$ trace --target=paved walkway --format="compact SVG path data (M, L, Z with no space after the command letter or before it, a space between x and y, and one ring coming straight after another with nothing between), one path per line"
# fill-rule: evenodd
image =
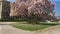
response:
M54 27L49 28L43 31L35 31L37 32L31 31L27 31L15 28L9 25L10 23L5 22L7 23L3 22L5 23L0 23L0 34L60 34L60 25L58 25ZM14 22L13 21L13 23L14 23Z
M60 25L58 25L53 27L52 27L42 31L35 32L35 34L60 34Z
M8 22L10 23L6 22L2 22L1 24L0 22L0 34L34 34L34 32L32 31L27 31L15 28L9 25L10 24L15 22Z

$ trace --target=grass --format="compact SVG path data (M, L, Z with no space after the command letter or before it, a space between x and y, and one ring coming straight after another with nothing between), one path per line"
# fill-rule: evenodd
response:
M10 25L13 25L11 26L21 29L31 31L43 30L43 29L53 26L57 25L55 24L46 24L48 25L44 24L42 24L36 25L38 24L33 24L21 23L15 23Z

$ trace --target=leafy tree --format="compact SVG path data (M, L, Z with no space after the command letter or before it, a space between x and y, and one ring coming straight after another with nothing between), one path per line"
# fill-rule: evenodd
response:
M41 0L41 1L40 0L34 0L32 1L32 0L17 0L16 2L11 3L12 11L11 11L11 14L13 16L21 17L24 18L25 20L30 21L31 24L31 21L34 21L35 23L38 23L40 21L45 19L49 19L47 16L51 16L50 20L54 15L53 15L53 10L54 10L54 4L51 4L51 2L49 0ZM47 18L45 18L46 16ZM52 15L53 15L53 16Z

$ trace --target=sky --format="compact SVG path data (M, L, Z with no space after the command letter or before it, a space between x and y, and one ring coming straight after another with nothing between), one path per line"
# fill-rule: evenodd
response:
M55 2L55 11L54 9L56 16L60 16L60 0L51 0L51 2ZM13 2L16 0L9 0L7 1Z

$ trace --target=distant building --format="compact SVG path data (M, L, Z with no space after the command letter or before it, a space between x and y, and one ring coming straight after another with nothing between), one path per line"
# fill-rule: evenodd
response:
M56 16L58 20L59 22L60 20L60 16Z
M4 19L8 17L10 12L10 2L9 2L6 0L0 0L0 19Z

